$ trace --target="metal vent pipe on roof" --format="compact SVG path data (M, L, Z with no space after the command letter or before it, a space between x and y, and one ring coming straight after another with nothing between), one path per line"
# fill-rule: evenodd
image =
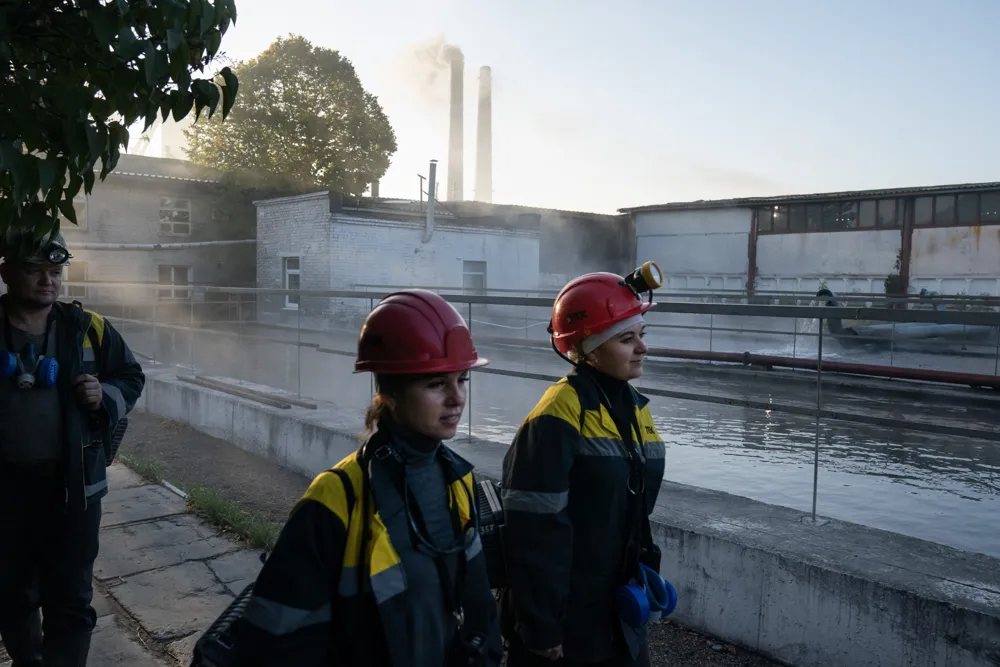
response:
M428 180L428 199L426 213L426 218L425 231L422 240L423 243L428 243L431 239L434 231L436 195L436 178L437 160L430 160Z

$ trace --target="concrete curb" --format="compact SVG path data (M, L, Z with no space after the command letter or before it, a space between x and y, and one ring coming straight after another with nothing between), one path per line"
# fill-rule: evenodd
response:
M888 532L831 519L816 525L803 521L803 512L704 489L664 482L654 517L654 535L663 552L663 573L675 585L682 599L674 615L680 623L783 662L809 667L910 666L986 667L1000 663L1000 560ZM302 474L313 476L357 448L360 411L321 403L318 410L272 408L225 393L181 382L169 374L156 371L147 375L147 390L140 407L153 415L179 421ZM450 443L458 453L472 461L480 474L497 478L506 445L463 438ZM281 398L283 392L243 381L240 385Z

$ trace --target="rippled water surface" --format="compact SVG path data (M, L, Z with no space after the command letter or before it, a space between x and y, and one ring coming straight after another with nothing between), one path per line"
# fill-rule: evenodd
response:
M818 509L820 514L1000 557L1000 531L995 529L1000 511L1000 442L889 429L826 419L820 423ZM815 420L785 413L652 396L651 406L657 427L667 444L667 480L705 487L808 512L812 508ZM196 367L197 373L225 375L290 390L362 411L368 402L371 387L368 375L352 375L353 358L306 347L198 333L193 355L188 332L160 332L156 346L149 329L124 327L134 349L164 362ZM473 436L506 443L545 389L547 382L475 373L462 433L471 429ZM915 410L932 418L936 407L902 399L840 392L840 403L905 418ZM548 355L497 353L493 367L556 375L565 373L567 367ZM730 383L725 391L758 399L771 395L776 403L791 397L814 401L814 388L804 383L764 390L760 387ZM681 387L686 380L649 373L638 385ZM991 407L968 409L968 418L990 425L999 421ZM351 338L334 341L315 339L322 346L352 352ZM798 352L809 349L803 344L797 344Z

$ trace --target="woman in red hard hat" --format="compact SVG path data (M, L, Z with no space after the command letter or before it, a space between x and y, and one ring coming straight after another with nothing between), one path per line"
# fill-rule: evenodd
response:
M556 297L549 331L554 349L575 366L574 371L548 389L518 431L503 463L504 544L508 587L501 602L504 632L510 643L507 666L566 665L644 666L649 664L645 629L624 623L616 597L620 588L640 578L640 563L659 571L659 553L650 536L648 516L655 504L664 470L664 445L652 421L647 400L628 383L641 376L645 352L643 314L652 307L652 289L660 285L659 268L649 262L627 278L611 273L591 273L570 281Z
M456 309L438 295L424 290L408 290L387 296L368 315L359 338L355 372L374 372L378 392L365 416L364 445L315 479L294 508L257 580L238 631L238 665L397 667L497 666L502 656L496 606L489 586L474 503L472 465L442 444L456 433L466 401L468 372L489 363L477 355L468 327Z

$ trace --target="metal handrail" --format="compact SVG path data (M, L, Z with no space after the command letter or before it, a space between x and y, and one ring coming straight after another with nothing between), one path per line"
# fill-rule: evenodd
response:
M777 318L866 320L874 321L1000 326L1000 312L890 309L871 307L781 305L759 304L658 301L651 311L660 313ZM355 299L380 299L392 293L343 290L294 290L275 288L167 285L157 287L148 284L106 283L87 283L95 287L159 289L187 289L215 293L270 295L297 295L301 297L313 297ZM521 306L552 309L554 298L441 294L448 302L472 305L490 305Z

